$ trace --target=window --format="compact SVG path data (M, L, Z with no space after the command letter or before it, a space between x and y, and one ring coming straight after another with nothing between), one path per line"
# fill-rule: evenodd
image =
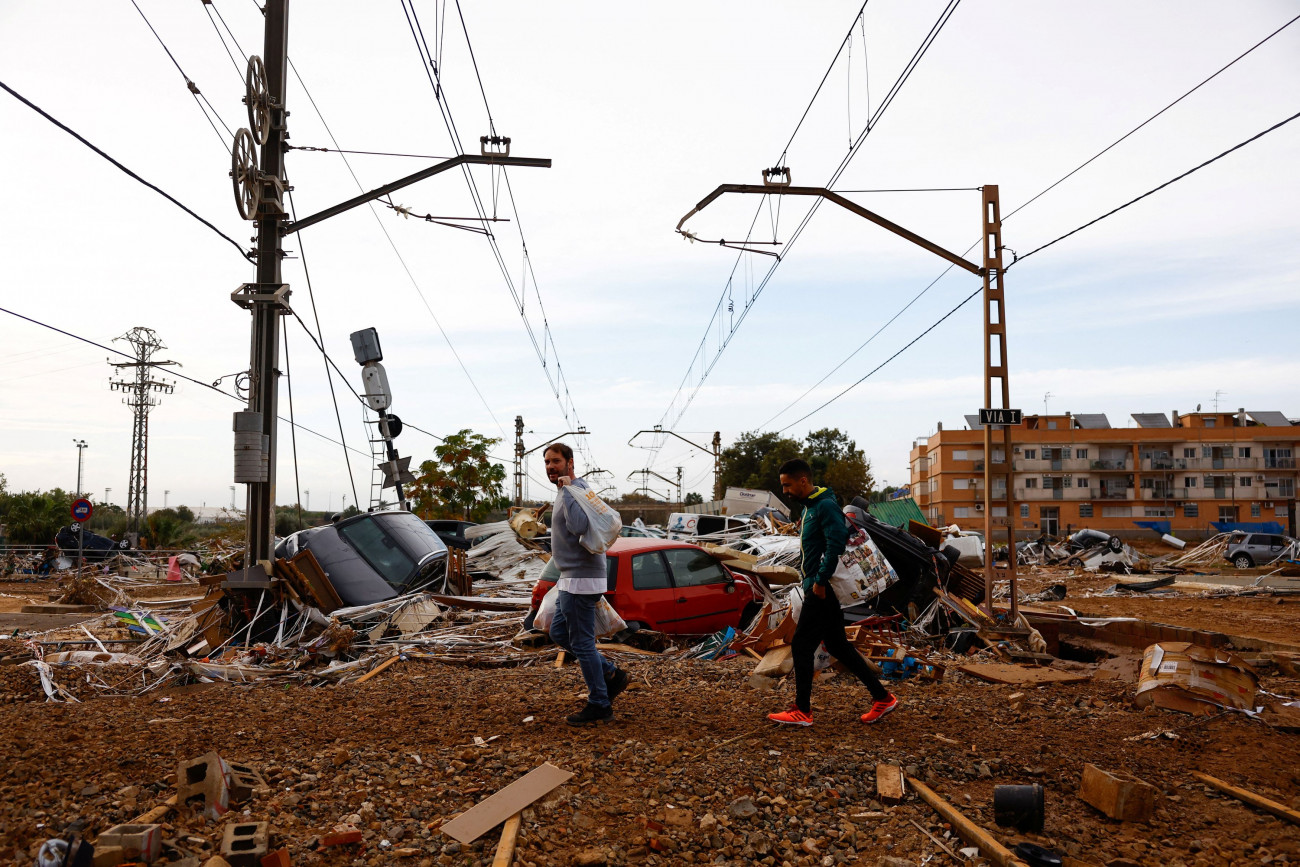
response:
M1028 505L1024 504L1019 506L1020 512L1020 516L1023 520L1029 518L1030 514L1030 509Z
M1188 459L1194 459L1196 456L1196 449L1193 447L1184 447L1183 450L1183 458Z
M1196 477L1184 477L1183 482L1183 486L1189 488L1193 488L1197 487L1197 481L1198 481Z
M1089 487L1089 479L1085 477L1081 477L1076 479L1076 487L1081 488L1085 488Z
M1075 449L1075 455L1076 459L1088 459L1089 455L1089 450L1085 448L1080 449Z
M1024 458L1027 460L1032 460L1036 459L1037 455L1037 449L1024 449Z
M967 452L964 450L954 450L951 457L955 460L967 460Z
M1252 478L1248 476L1238 477L1238 486L1246 487L1250 487L1252 484Z
M1197 503L1186 503L1183 505L1184 517L1195 518L1199 516L1199 508Z
M1236 506L1219 506L1219 522L1225 522L1232 523L1237 521Z
M1007 506L994 506L992 511L993 517L1007 517Z
M1278 496L1288 498L1295 497L1295 484L1294 479L1287 478L1278 480Z
M1093 518L1093 507L1091 503L1083 503L1079 505L1079 518Z
M729 576L718 561L703 551L696 549L669 549L664 552L672 570L673 580L677 587L695 586L727 583Z
M1057 421L1048 421L1048 429L1053 430L1057 429Z
M1212 458L1213 454L1213 449L1209 446L1203 446L1202 451L1201 458Z
M1258 502L1252 502L1250 508L1251 517L1256 518L1261 517L1262 513L1261 504Z
M1144 510L1144 516L1148 518L1161 518L1174 516L1174 509L1171 507L1167 508L1161 507L1146 507Z
M1204 421L1204 426L1208 428L1216 427L1217 420L1212 418L1205 418Z
M954 518L971 518L971 509L968 507L954 507Z
M1038 487L1038 479L1035 477L1025 478L1024 485L1026 489L1033 489Z
M339 527L339 535L343 536L370 566L395 588L400 588L414 570L416 564L399 546L396 540L385 532L378 520L370 519Z
M1238 447L1237 452L1238 458L1251 458L1251 447Z
M1274 513L1276 517L1289 517L1289 505L1277 505L1274 509Z
M1131 517L1131 506L1103 506L1102 517L1119 517L1124 518Z
M632 568L633 590L661 589L670 587L671 583L667 569L659 552L647 552L632 556Z

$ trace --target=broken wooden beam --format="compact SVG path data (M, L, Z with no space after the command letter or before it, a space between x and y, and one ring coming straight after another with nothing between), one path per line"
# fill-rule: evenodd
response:
M876 765L876 789L878 799L885 803L896 804L902 801L905 795L905 782L902 768L897 765L881 763Z
M1300 824L1300 811L1293 810L1280 803L1245 789L1230 784L1212 776L1198 772L1192 772L1192 776L1198 780L1235 798L1295 824Z
M514 859L514 854L521 823L521 813L515 813L504 823L500 839L496 849L492 863L492 867L511 867Z
M998 867L1029 867L1025 863L982 828L969 820L958 810L923 783L913 778L908 778L909 783L922 799L946 819L963 838L973 845L977 846L984 855Z

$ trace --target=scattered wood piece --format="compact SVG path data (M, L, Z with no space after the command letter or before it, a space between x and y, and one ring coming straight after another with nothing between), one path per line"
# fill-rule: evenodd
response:
M908 820L921 831L944 852L955 861L959 863L964 863L965 859L961 858L936 836L913 818Z
M361 684L377 675L395 663L400 659L400 655L394 654L371 670L356 680L354 684Z
M769 649L753 670L751 674L770 677L779 677L787 674L793 669L792 648L788 645Z
M575 774L545 763L441 826L440 830L463 844L468 845L488 831L508 819L572 778Z
M753 648L746 647L744 648L745 652L758 661L762 661L763 656L755 651Z
M1140 822L1149 819L1155 808L1156 790L1152 785L1130 775L1105 771L1088 762L1084 767L1079 794L1081 799L1110 818L1127 822Z
M640 648L621 643L613 643L597 642L597 649L604 651L624 652L637 655L657 657L663 655L659 652Z
M492 863L492 867L511 867L513 861L516 844L521 823L521 813L516 813L506 820Z
M1192 776L1202 782L1242 801L1286 820L1294 824L1300 824L1300 812L1289 808L1282 804L1250 791L1230 784L1212 776L1198 772L1192 772Z
M1029 867L1024 863L986 831L966 818L962 813L923 783L913 778L908 778L908 782L921 798L947 820L962 837L975 846L998 867Z
M881 763L876 765L876 788L878 799L885 803L895 804L901 802L905 795L905 783L902 768L897 765Z
M565 661L566 653L562 648L558 653L554 665L557 670L563 667Z
M1046 668L1031 668L1010 664L978 663L957 666L958 670L984 681L1017 686L1033 686L1051 683L1077 683L1091 680L1091 674L1075 673Z
M172 795L160 805L153 808L135 819L132 824L139 825L143 825L156 824L174 810L177 800L176 795Z

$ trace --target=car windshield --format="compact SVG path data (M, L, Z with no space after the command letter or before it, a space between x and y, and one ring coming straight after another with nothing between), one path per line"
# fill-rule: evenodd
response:
M417 564L402 550L395 538L387 533L378 520L361 520L339 527L338 531L385 580L396 589L402 589L414 571Z

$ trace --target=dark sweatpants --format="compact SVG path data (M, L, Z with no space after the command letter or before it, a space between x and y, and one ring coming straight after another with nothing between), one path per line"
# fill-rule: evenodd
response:
M847 639L841 607L832 589L827 586L825 599L818 598L812 591L806 592L799 620L791 644L796 686L796 707L809 714L814 667L814 657L818 646L824 643L829 653L839 661L869 689L875 701L886 701L889 695L869 666Z

